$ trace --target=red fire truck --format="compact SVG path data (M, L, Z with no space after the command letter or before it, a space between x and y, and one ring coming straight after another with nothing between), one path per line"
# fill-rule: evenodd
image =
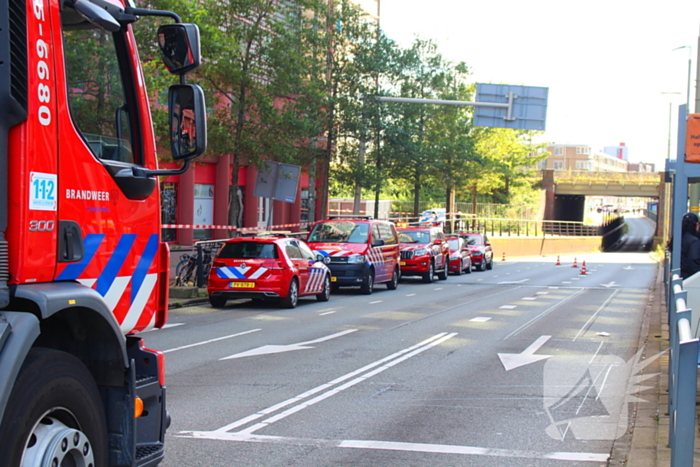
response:
M195 25L182 23L176 13L141 9L121 0L0 0L0 463L6 467L53 466L153 466L163 460L165 431L170 421L166 407L163 353L147 349L136 333L163 325L167 317L169 250L160 238L160 201L157 176L184 173L190 160L202 154L206 146L205 104L201 87L185 83L185 74L200 65L199 32ZM166 18L156 35L163 62L178 82L168 92L169 134L160 140L183 165L179 170L158 170L149 99L145 86L133 30L144 15Z

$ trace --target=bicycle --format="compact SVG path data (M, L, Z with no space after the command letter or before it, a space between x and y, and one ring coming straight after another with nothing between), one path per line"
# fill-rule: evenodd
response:
M176 271L175 286L198 286L201 284L197 284L198 272L198 265L199 259L198 252L181 260L176 267ZM202 248L202 276L205 282L208 276L212 261L212 250L208 248Z

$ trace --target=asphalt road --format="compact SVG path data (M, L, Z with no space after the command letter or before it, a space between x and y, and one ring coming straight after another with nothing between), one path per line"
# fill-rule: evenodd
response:
M344 290L323 304L306 297L295 310L280 310L273 304L256 306L249 301L231 302L223 309L200 306L171 311L167 329L143 333L148 347L166 351L167 405L174 419L166 440L166 467L199 466L606 466L614 443L628 431L630 402L638 388L634 376L644 363L637 355L640 331L657 266L645 253L604 253L575 258L562 257L559 267L552 258L495 262L494 269L425 284L408 279L392 292L379 285L372 296ZM587 274L580 274L585 260Z

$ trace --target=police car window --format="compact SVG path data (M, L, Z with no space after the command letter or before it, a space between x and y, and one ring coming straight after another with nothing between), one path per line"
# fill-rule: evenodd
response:
M311 250L305 243L300 241L301 242L295 242L298 246L303 258L311 260L315 260L315 255Z
M480 236L470 235L467 238L467 243L470 245L481 245L481 238Z
M397 244L396 237L393 230L389 224L379 224L379 228L381 236L385 243L386 244Z
M421 243L425 244L429 243L430 239L430 233L423 231L405 231L399 233L399 241L402 243Z
M246 242L235 242L225 244L219 253L218 258L225 259L278 259L278 254L275 245L268 243Z
M368 238L369 230L369 226L367 223L347 221L333 221L316 224L310 236L308 241L313 242L344 243L366 243Z
M135 150L139 145L136 100L133 84L133 79L130 75L129 52L122 32L111 33L101 28L90 25L73 9L65 5L61 15L62 20L68 100L73 123L86 142L91 151L97 158L128 163L140 162Z
M285 246L286 251L288 256L293 259L299 259L303 258L302 254L298 247L293 243L295 242L288 242Z
M450 239L448 240L449 248L452 250L457 250L461 249L460 240L456 239Z
M375 244L381 237L379 233L379 230L377 225L376 224L372 226L372 244Z

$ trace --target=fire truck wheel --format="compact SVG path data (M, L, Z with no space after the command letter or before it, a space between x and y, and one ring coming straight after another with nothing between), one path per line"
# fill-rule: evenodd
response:
M289 308L291 309L296 307L298 302L298 283L296 278L292 278L287 296L282 299L282 304L284 308Z
M393 273L392 278L388 283L387 281L387 289L390 290L394 290L397 288L399 280L399 269L397 268L396 267Z
M220 295L216 296L210 295L209 297L209 301L212 307L219 308L220 308L224 307L227 301L225 297Z
M466 275L467 274L471 274L472 270L472 265L470 260L469 265L465 270Z
M0 457L4 465L12 467L33 465L69 465L102 466L107 465L108 459L106 419L99 392L90 373L82 362L70 354L52 349L34 348L28 354L10 395L0 430Z
M327 274L324 280L323 289L321 293L317 295L316 296L317 300L320 301L324 302L329 300L330 299L331 289L331 285L330 278Z

